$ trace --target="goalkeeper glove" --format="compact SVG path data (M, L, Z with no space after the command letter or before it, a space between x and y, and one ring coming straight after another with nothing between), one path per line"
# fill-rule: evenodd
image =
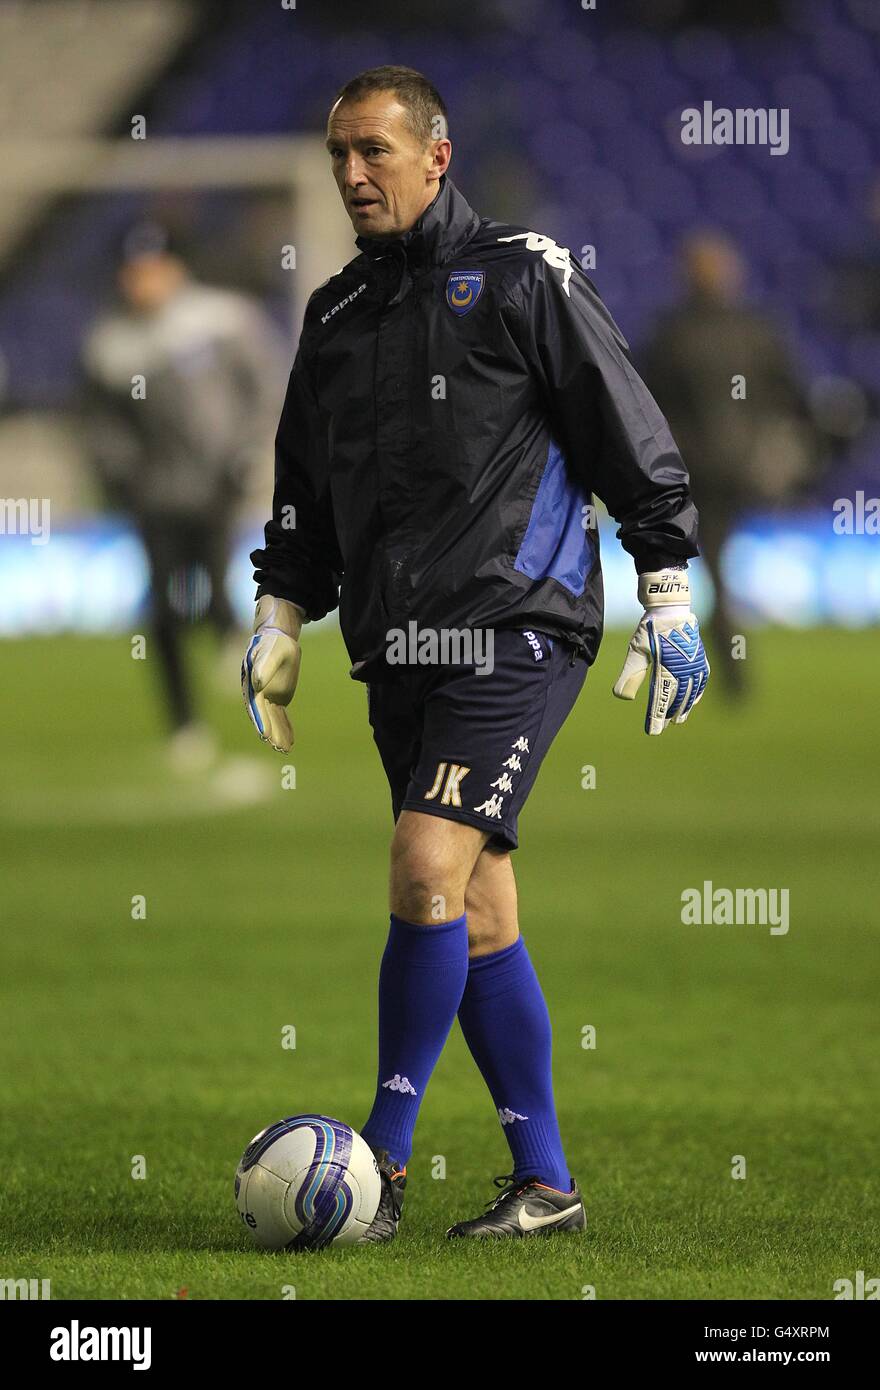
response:
M698 620L691 610L689 581L685 569L666 569L639 575L638 596L645 610L630 642L624 666L612 692L620 699L634 699L649 669L651 673L644 732L659 736L669 722L683 723L704 693L710 670L700 635Z
M301 651L298 639L305 616L304 610L291 602L264 594L257 603L253 635L242 663L241 671L242 691L248 714L261 738L280 752L287 753L293 744L293 734L285 709L293 697L299 674Z

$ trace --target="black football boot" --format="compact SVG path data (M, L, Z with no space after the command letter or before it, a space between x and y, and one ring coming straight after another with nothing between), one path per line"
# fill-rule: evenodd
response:
M516 1178L510 1175L494 1178L495 1186L505 1189L488 1204L486 1212L477 1218L456 1223L446 1233L449 1238L463 1237L478 1238L519 1237L548 1234L556 1231L579 1232L585 1230L586 1218L583 1200L576 1183L572 1179L572 1189L568 1194L547 1186L534 1177Z
M372 1222L358 1243L369 1243L390 1241L396 1236L402 1208L406 1183L406 1168L400 1169L390 1160L386 1150L373 1150L381 1180L381 1193L378 1209Z

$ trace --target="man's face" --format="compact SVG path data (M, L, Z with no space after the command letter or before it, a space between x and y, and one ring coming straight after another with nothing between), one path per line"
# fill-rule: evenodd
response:
M734 246L721 237L706 234L693 236L685 247L685 270L691 288L722 302L733 303L740 297L745 279L745 269L742 259Z
M177 292L186 276L185 266L177 257L162 253L145 253L130 260L119 269L117 279L120 290L129 307L137 313L146 314L155 313Z
M336 104L329 116L327 146L335 179L357 236L384 237L400 235L409 230L437 194L439 180L449 164L451 145L447 139L430 140L423 149L406 123L406 111L392 92L375 92L356 102Z

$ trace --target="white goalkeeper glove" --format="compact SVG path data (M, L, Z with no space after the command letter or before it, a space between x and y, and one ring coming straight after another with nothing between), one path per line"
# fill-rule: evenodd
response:
M639 575L638 597L645 610L630 642L624 666L613 688L613 695L626 700L634 699L649 669L651 673L644 732L659 736L669 722L683 723L704 693L710 670L700 635L698 621L691 609L689 581L685 569L669 569Z
M300 607L286 600L264 595L257 602L253 635L242 663L241 673L242 691L248 714L261 738L280 752L287 753L293 744L293 734L286 710L296 689L301 659L299 638L305 613Z

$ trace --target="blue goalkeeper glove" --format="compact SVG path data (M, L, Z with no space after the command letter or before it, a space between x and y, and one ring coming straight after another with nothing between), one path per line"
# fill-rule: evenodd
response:
M668 569L639 575L638 596L645 610L630 642L624 666L612 692L620 699L633 700L650 669L650 682L644 732L650 735L660 735L668 723L684 723L695 705L702 697L711 671L700 635L698 620L691 610L689 581L685 570Z
M305 614L303 609L287 600L265 595L257 602L254 632L242 663L241 674L242 692L248 714L260 737L280 752L287 753L293 744L293 733L286 711L295 691L301 662L300 633Z

